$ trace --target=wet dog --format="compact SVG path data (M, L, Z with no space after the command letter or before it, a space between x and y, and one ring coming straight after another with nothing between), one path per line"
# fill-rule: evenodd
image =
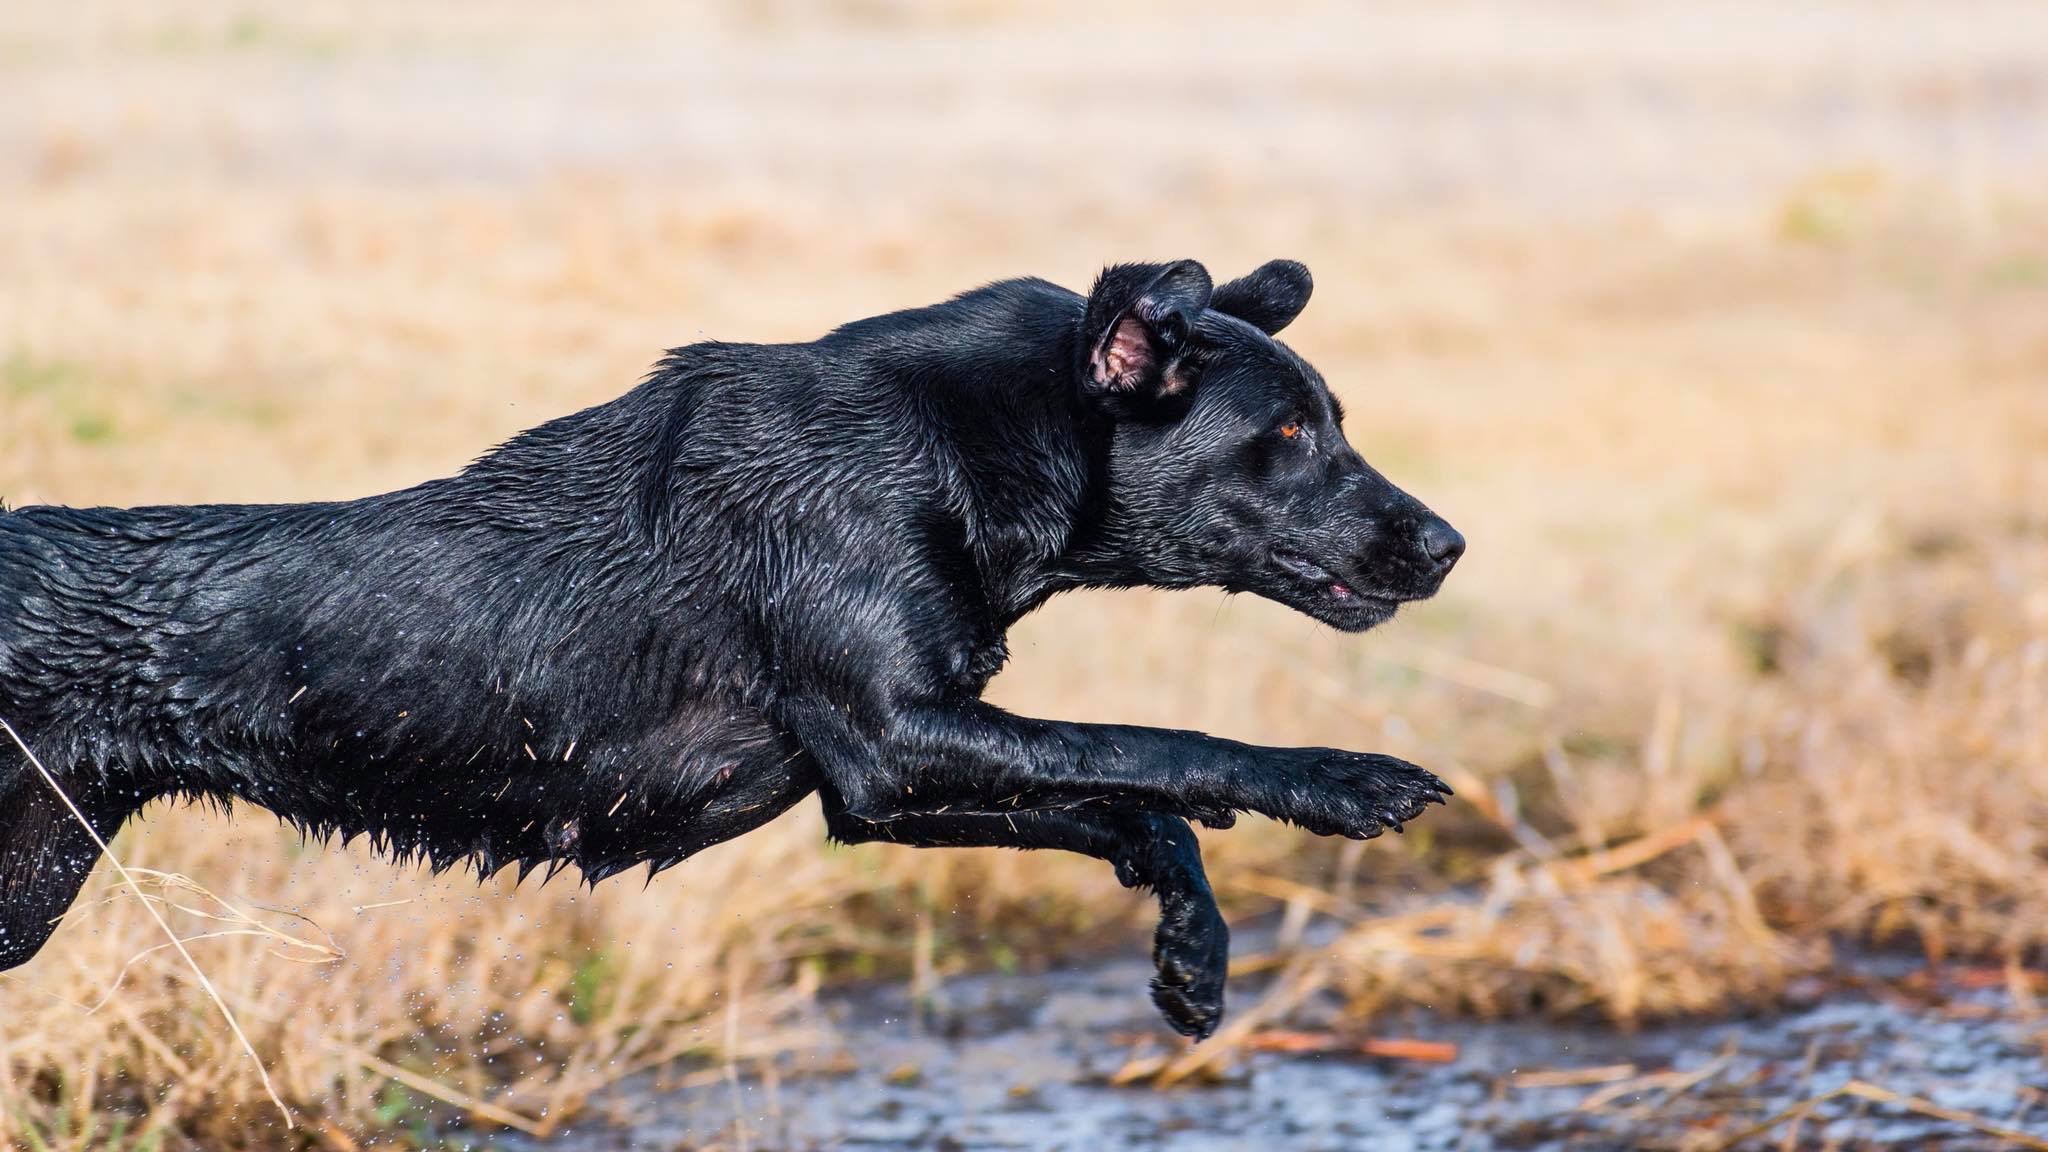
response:
M1188 821L1223 828L1244 810L1360 839L1414 818L1449 792L1433 774L1386 755L1256 747L1186 731L1022 718L982 701L1014 622L1059 592L1090 587L1221 587L1271 598L1345 631L1363 631L1436 590L1465 547L1457 531L1373 470L1344 439L1341 409L1317 371L1274 337L1308 301L1308 270L1281 260L1217 287L1197 262L1111 266L1085 297L1035 278L997 283L934 306L854 322L806 345L700 344L674 350L628 395L523 433L455 477L343 504L0 511L0 707L103 836L156 797L251 802L316 835L368 836L386 852L480 869L576 866L591 883L646 861L657 871L765 823L815 792L837 840L1064 849L1100 858L1160 900L1154 999L1177 1030L1206 1036L1221 1017L1228 944ZM24 963L41 948L97 858L92 839L15 748L0 745L0 969Z

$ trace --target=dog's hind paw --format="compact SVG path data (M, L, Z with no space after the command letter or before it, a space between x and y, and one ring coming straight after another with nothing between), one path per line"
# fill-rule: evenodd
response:
M1153 1001L1173 1030L1200 1041L1213 1033L1222 1019L1229 952L1229 931L1211 900L1190 899L1172 902L1162 912L1152 951L1157 973L1151 983Z

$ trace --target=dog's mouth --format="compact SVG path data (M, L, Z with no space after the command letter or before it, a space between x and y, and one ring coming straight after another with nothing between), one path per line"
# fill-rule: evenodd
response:
M1276 548L1270 554L1271 561L1282 570L1294 576L1304 583L1316 585L1331 599L1341 601L1355 598L1358 594L1352 587L1326 568L1305 556L1291 550Z
M1361 591L1353 581L1340 576L1304 554L1285 548L1274 548L1269 553L1270 564L1286 578L1290 595L1284 599L1297 601L1296 606L1340 626L1366 627L1392 617L1400 602L1399 598Z

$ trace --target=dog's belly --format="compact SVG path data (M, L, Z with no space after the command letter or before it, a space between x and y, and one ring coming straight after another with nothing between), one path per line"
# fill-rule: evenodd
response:
M623 731L596 726L571 732L552 729L541 714L467 724L425 725L420 732L440 730L448 739L393 742L389 730L373 747L358 744L352 728L338 737L307 731L287 756L256 756L257 770L211 781L207 791L230 793L320 834L367 835L379 849L398 857L422 856L439 868L470 860L486 875L515 862L522 869L576 864L592 882L647 861L658 870L770 821L818 788L816 763L790 738L750 709L705 703L644 731Z

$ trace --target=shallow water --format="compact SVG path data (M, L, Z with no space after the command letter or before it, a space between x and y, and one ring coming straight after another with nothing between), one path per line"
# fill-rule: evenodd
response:
M1682 1148L1735 1134L1774 1113L1856 1078L2048 1138L2048 1073L2038 1024L2029 1026L1998 992L1959 992L1927 1004L1805 987L1808 1003L1767 1017L1659 1026L1634 1032L1539 1021L1467 1021L1411 1010L1379 1020L1372 1035L1449 1042L1459 1054L1446 1064L1258 1052L1236 1062L1219 1082L1166 1090L1111 1086L1107 1079L1131 1058L1175 1044L1150 1014L1142 963L1113 962L1040 974L962 978L949 982L920 1020L902 986L855 989L826 999L840 1042L835 1052L788 1061L773 1074L665 1090L654 1076L626 1085L549 1147L585 1152L625 1149L1155 1149L1184 1152L1251 1148L1460 1152ZM1794 1147L1965 1149L2010 1147L1967 1126L1840 1097L1819 1106L1800 1126ZM1517 1086L1520 1075L1621 1066L1600 1083L1553 1087ZM1859 958L1857 974L1887 983L1907 971L1900 963ZM1789 1124L1746 1146L1781 1148ZM1699 1072L1689 1085L1656 1075Z

